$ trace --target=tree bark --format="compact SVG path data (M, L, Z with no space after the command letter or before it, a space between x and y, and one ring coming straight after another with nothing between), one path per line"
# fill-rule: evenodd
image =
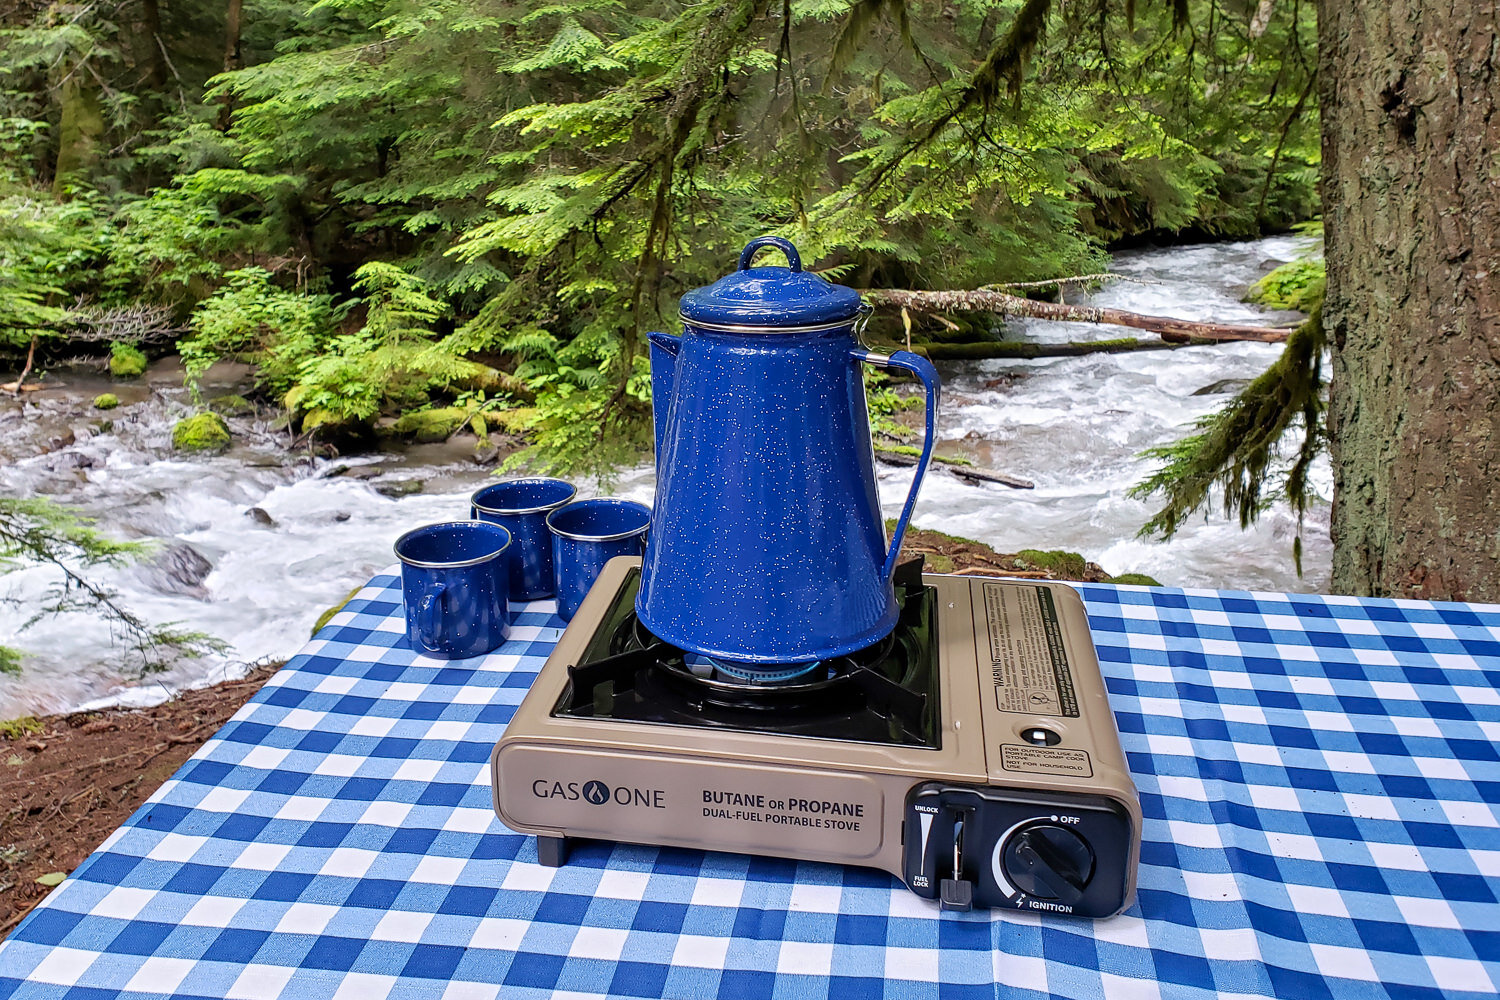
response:
M225 52L222 71L229 72L241 67L241 38L242 0L228 0L226 20Z
M164 41L158 0L142 0L142 13L146 37L144 58L146 64L148 85L157 92L166 90L168 74L164 51Z
M241 67L241 41L243 0L228 0L226 16L226 27L223 72L231 72ZM223 96L217 122L220 131L227 131L231 123L234 101L231 91L226 90Z
M1500 601L1500 220L1500 178L1494 163L1500 140L1500 69L1496 0L1320 0L1319 33L1327 289L1323 318L1333 350L1330 421L1335 493L1332 516L1334 591L1381 596Z
M1290 331L1267 327L1200 322L1142 314L1111 308L1081 306L1040 301L992 290L960 290L916 291L892 289L861 290L861 295L873 305L888 305L916 312L990 312L1000 315L1121 326L1152 331L1171 342L1186 343L1191 339L1237 341L1285 342Z
M59 146L54 168L53 195L60 199L66 198L71 183L90 180L99 158L99 149L105 129L98 93L88 67L80 62L69 64L60 87Z

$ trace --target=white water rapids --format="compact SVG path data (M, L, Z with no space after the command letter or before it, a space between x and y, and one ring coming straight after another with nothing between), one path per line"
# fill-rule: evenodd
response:
M47 567L23 568L0 577L0 642L28 653L22 673L0 677L0 719L114 703L151 704L179 689L239 675L250 662L295 654L319 614L392 561L391 546L398 534L421 523L467 516L467 497L489 474L455 449L436 446L354 459L309 461L283 452L284 439L259 418L230 419L238 443L222 457L182 457L169 445L172 422L189 410L178 370L157 366L148 385L111 387L103 380L66 376L67 386L0 409L0 493L12 497L41 495L79 508L112 537L157 540L157 557L128 568L87 571L141 617L212 633L231 649L141 680L122 673L108 626L87 613L50 616L24 628L61 576ZM1182 436L1194 419L1225 403L1228 393L1193 394L1221 380L1254 378L1279 354L1279 345L1240 344L1045 360L940 364L945 383L940 432L944 451L1036 482L1034 491L971 485L934 466L917 505L914 524L984 541L1002 551L1030 548L1077 550L1112 573L1145 572L1167 585L1260 590L1319 590L1327 585L1329 550L1325 507L1314 513L1304 531L1305 577L1296 576L1290 554L1296 518L1278 506L1247 533L1215 512L1186 526L1170 543L1136 537L1154 507L1124 495L1151 467L1138 453ZM1119 253L1113 269L1139 281L1110 283L1087 300L1141 312L1204 320L1266 322L1263 312L1238 301L1245 288L1271 265L1309 249L1308 239L1289 238ZM1026 321L1012 324L1010 335L1048 341L1119 337L1117 328ZM881 467L880 486L887 517L900 513L911 470ZM612 492L651 502L653 471L646 467L623 475ZM374 486L420 478L425 492L392 500ZM108 388L119 393L123 406L100 415L84 402ZM1325 498L1329 491L1326 465L1314 479ZM369 479L328 475L340 464Z

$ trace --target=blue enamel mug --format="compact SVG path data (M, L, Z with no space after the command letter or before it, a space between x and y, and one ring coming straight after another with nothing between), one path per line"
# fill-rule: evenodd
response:
M566 622L572 619L606 563L617 556L639 556L643 553L651 516L650 508L638 502L615 498L596 498L572 503L559 508L548 515L547 524L552 536L553 557L558 613Z
M403 534L395 544L395 553L402 563L402 581L408 642L416 652L439 658L458 659L481 655L501 646L508 638L510 622L508 603L509 578L507 552L512 538L505 526L474 520L426 525Z
M554 578L551 536L546 521L548 514L572 501L576 494L576 488L563 480L549 478L523 478L504 481L485 486L471 496L471 516L475 519L503 525L512 535L512 546L509 554L510 574L510 598L516 601L528 601L553 596Z

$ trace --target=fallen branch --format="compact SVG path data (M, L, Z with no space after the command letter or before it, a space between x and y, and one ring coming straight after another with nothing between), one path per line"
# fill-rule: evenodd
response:
M963 343L922 343L911 345L909 349L933 360L953 360L999 358L1013 358L1024 359L1081 356L1104 353L1118 353L1136 351L1171 350L1211 342L1203 340L1182 342L1125 338L1116 340L1073 342L1050 344L1032 342L990 341Z
M955 465L949 467L949 471L958 476L974 481L995 483L1017 489L1034 489L1036 485L1032 481L992 470L976 467L970 467Z
M894 289L870 289L861 293L872 305L894 307L917 312L981 312L1046 320L1114 325L1150 331L1170 342L1188 343L1194 338L1207 341L1235 341L1284 342L1290 331L1276 328L1233 324L1208 323L1142 314L1117 309L1044 302L996 291L966 290L918 291Z
M71 325L67 333L68 342L103 342L124 341L136 344L165 343L187 332L188 328L177 322L172 309L159 305L138 304L110 309L85 306L80 299L70 314Z
M996 471L968 465L935 455L932 461L955 475L972 480L996 483L1018 489L1035 489L1034 483L1028 480ZM916 466L920 457L900 452L876 449L876 458L888 464L905 467Z
M38 338L34 333L31 339L25 365L15 382L6 386L17 398L25 387L25 379L32 369Z

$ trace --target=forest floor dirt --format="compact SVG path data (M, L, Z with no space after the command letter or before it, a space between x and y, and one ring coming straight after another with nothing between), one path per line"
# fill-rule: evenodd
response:
M240 679L186 692L153 708L65 714L0 723L0 940L68 873L72 871L272 677L278 665L266 665ZM911 530L905 540L904 555L923 555L928 571L1095 582L1108 578L1100 566L1063 553L998 554L983 544L934 532Z

